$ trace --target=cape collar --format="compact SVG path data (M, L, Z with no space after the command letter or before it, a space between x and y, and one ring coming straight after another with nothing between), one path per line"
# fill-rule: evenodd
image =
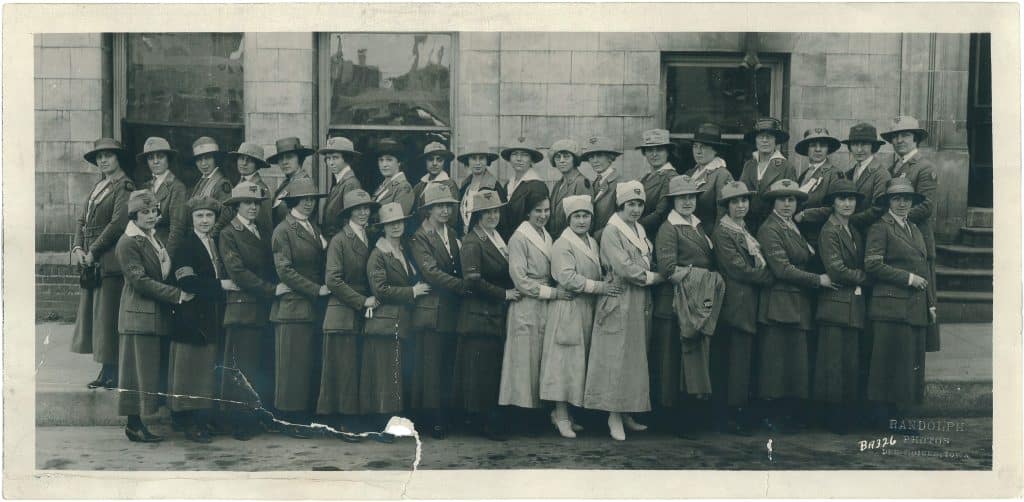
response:
M424 183L435 182L439 182L448 181L450 178L446 171L442 170L434 179L429 179L429 173L421 177L420 181Z
M527 221L523 221L514 233L520 234L527 239L547 257L550 258L550 253L552 244L552 240L546 229L541 229L540 233Z
M619 217L618 213L613 213L608 222L608 225L615 226L623 235L631 243L643 254L649 265L649 259L652 251L643 226L635 222L632 229Z

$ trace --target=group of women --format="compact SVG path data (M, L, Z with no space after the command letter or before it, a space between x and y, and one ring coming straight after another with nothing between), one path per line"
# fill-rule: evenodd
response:
M669 161L676 148L665 130L645 131L638 146L651 171L636 181L624 181L613 165L622 152L604 137L554 142L547 157L561 176L550 190L534 167L545 155L525 142L500 150L513 174L503 185L488 168L499 157L484 144L471 144L457 158L471 173L457 184L445 170L456 157L441 143L428 144L419 158L427 172L413 188L403 173L402 144L389 138L379 141L373 154L384 180L372 194L362 189L352 167L361 155L346 138L332 138L316 153L292 137L277 141L277 153L265 159L261 146L246 143L225 155L210 137L192 144L200 181L189 190L166 169L177 154L162 138L149 138L141 154L153 179L138 191L118 166L127 153L115 140L101 139L85 157L104 175L87 202L73 254L83 267L83 294L73 350L93 353L102 370L90 387L119 388L119 412L128 418L126 434L131 441L160 441L141 421L164 400L187 438L201 443L220 432L245 440L265 429L251 410L271 410L288 434L306 438L312 420L347 431L379 430L391 415L410 413L438 439L463 418L491 440L552 427L569 439L604 412L609 432L617 440L651 425L691 438L708 418L716 430L748 435L758 422L772 429L795 430L807 424L812 403L825 403L829 429L843 433L854 416L897 415L922 397L925 350L934 350L929 330L935 323L934 256L928 231L930 187L916 182L935 175L915 149L926 134L912 118L900 117L883 137L894 145L899 162L887 169L874 154L882 143L870 124L858 124L842 143L822 128L809 130L793 149L809 161L800 175L778 147L789 139L777 119L759 119L745 139L757 148L735 182L719 152L729 147L715 124L703 124L689 141L696 166L682 175ZM318 153L330 171L332 189L323 194L301 168L304 158ZM273 162L286 176L272 195L257 172ZM846 143L856 163L845 171L827 157ZM234 187L217 172L228 161L242 178ZM582 161L594 168L593 180L578 171Z

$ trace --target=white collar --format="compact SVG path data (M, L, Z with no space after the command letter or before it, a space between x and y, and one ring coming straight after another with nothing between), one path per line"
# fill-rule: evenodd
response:
M613 213L609 219L608 224L616 227L645 257L648 261L652 250L648 240L643 226L638 223L634 223L632 229L619 217L618 213Z
M545 256L550 258L552 240L546 229L541 229L540 233L527 221L523 221L518 227L514 233L520 234L536 246Z
M448 181L450 178L446 171L442 170L432 181L429 177L429 173L421 177L420 181L425 183L434 182L439 182Z
M569 228L567 227L561 234L560 239L564 239L570 243L570 245L577 249L596 264L600 265L599 255L597 249L597 243L595 239L588 234L585 234L590 245L588 246L584 243L583 239Z
M346 165L341 171L334 175L336 183L340 183L351 171L351 167Z
M775 150L767 160L766 164L772 160L777 159L786 160L779 150ZM758 153L756 149L752 154L753 159L760 164Z
M614 179L616 172L614 168L610 166L604 171L600 173L596 173L595 172L596 176L601 176L603 181L608 181Z
M299 211L297 207L291 209L290 214L292 217L301 222L308 222L308 217L302 214Z
M202 176L203 179L208 179L212 178L214 174L216 174L219 169L219 166L215 166L215 168L207 175Z
M726 162L721 158L717 156L704 165L698 167L697 172L709 172L721 167L726 167Z
M129 220L126 226L124 234L127 236L132 237L140 236L151 240L155 237L152 233L148 233L143 230L137 226L134 220ZM154 230L150 232L156 232Z
M200 233L197 229L193 228L193 231L196 236L201 240L199 241L205 241L205 239L211 239L209 233L205 234L205 235Z
M410 261L406 260L404 254L394 248L386 237L381 237L376 242L375 247L382 252L391 256L402 264L403 268L407 274L411 275L415 274L415 267Z
M362 235L365 230L365 226L359 224L350 219L349 218L348 223L349 227L355 232Z
M859 166L861 170L866 169L866 167L872 163L874 158L874 154L871 154L862 161L859 165Z
M907 228L908 224L908 222L907 218L902 218L894 213L891 209L888 212L896 222L902 226L900 227Z
M919 149L915 148L905 156L899 158L899 162L905 163L915 156L919 153Z
M478 226L474 230L480 235L487 238L503 256L507 259L508 255L507 246L504 240L496 229L489 232Z
M785 218L780 215L774 208L772 211L772 213L790 228L796 229L796 225L792 218Z
M153 187L157 187L163 184L171 173L169 169L164 171L161 175L154 175Z
M243 216L239 213L236 214L236 219L245 227L249 227L254 224L254 223Z
M814 163L808 162L808 171L811 172L823 166L828 160L827 158L818 163Z
M683 225L692 227L696 229L701 222L699 218L694 214L690 214L691 222L687 222L682 216L673 209L668 214L667 221L673 225Z
M252 182L253 178L258 174L255 170L252 174L248 175L241 175L240 177L241 181L245 181Z
M671 162L666 162L666 163L657 169L656 171L671 171L675 172L675 169Z
M524 182L533 180L542 181L542 180L536 172L533 167L530 167L519 180L515 180L515 178L510 179L507 185L508 196L510 197L520 185Z

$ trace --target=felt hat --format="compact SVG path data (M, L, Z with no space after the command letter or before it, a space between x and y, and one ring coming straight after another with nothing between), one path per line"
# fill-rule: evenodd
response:
M353 142L348 138L341 136L336 136L328 139L325 145L321 147L317 152L321 155L332 153L336 153L347 154L351 156L361 156L361 153L355 150Z
M191 199L186 203L187 209L190 214L199 210L209 210L218 215L220 214L222 208L222 204L214 198L209 196L204 196Z
M728 148L730 145L722 140L722 132L719 125L712 123L704 123L699 126L692 139L681 140L685 143L699 143L711 146L717 148Z
M594 210L590 195L583 194L565 197L562 201L563 209L567 218L575 212L580 211L585 211L593 214Z
M857 191L855 185L852 181L845 179L839 179L830 185L830 190L823 199L824 206L831 206L836 198L841 197L852 196L857 198L858 202L864 199L864 195Z
M286 153L294 153L298 155L300 165L306 157L315 152L310 148L303 146L298 137L287 137L276 140L275 144L276 152L265 160L271 164L277 164L281 156Z
M644 188L641 182L634 180L633 181L623 182L616 185L616 205L622 205L632 200L637 200L646 201L646 196Z
M226 162L234 164L239 156L244 156L253 160L257 165L257 169L263 169L269 167L268 163L265 159L264 150L262 146L254 143L246 142L242 142L236 151L229 152L226 156Z
M206 136L202 136L194 141L192 145L192 150L193 162L200 157L208 154L212 155L216 158L217 164L220 164L224 157L225 153L220 148L218 144L213 138Z
M671 150L675 150L675 144L671 142L669 130L663 129L652 129L644 131L641 135L641 143L634 148L642 151L642 149L663 146Z
M685 175L677 175L670 179L668 193L665 194L665 197L670 197L684 195L699 194L704 192L705 190L697 187L690 177Z
M143 189L141 190L136 190L130 193L127 205L128 213L132 214L144 209L159 209L160 205L156 196L150 189Z
M287 194L279 197L283 199L295 199L307 197L314 197L319 198L326 197L327 194L319 192L312 180L308 178L298 178L288 184Z
M385 155L390 155L395 157L401 161L406 153L405 147L394 138L383 138L376 143L373 154L375 159Z
M387 203L380 207L379 212L379 223L377 224L383 225L385 224L404 220L410 217L410 215L405 215L401 203L395 202L391 203Z
M449 186L445 183L431 182L426 185L422 194L423 202L419 209L424 209L437 204L457 204L458 200L453 197Z
M805 130L801 140L795 145L794 149L799 155L808 156L808 148L812 142L817 142L827 144L828 154L832 154L841 147L841 143L839 139L832 136L826 128L820 127Z
M342 214L357 207L368 205L373 209L379 207L379 203L374 200L369 193L361 189L356 189L346 192L343 198L343 205Z
M474 141L466 146L458 156L459 162L468 165L468 160L470 156L479 155L484 155L487 159L487 164L489 164L500 158L497 154L492 152L485 141Z
M249 201L258 202L266 199L267 197L260 185L247 181L242 181L232 189L230 198L223 203L225 205L233 205L245 201Z
M506 147L501 150L500 156L507 161L510 161L510 157L512 153L518 150L527 152L530 155L532 164L539 162L543 159L543 154L535 148L526 144L525 138L519 138L519 145Z
M502 207L506 205L506 203L502 202L498 192L491 190L481 190L474 194L468 209L469 213L473 213Z
M781 122L777 119L772 117L758 118L753 128L744 135L744 140L748 143L754 145L756 140L756 136L761 133L768 133L775 136L777 144L786 143L790 137L788 133L783 130Z
M433 155L440 155L447 161L454 159L454 155L446 146L439 142L432 142L425 145L423 152L418 159L425 160Z
M722 186L716 203L723 205L733 198L742 197L751 197L757 193L755 191L751 191L745 183L740 181L732 181Z
M928 137L928 133L925 129L921 127L918 120L911 116L898 116L890 123L889 128L880 135L884 140L891 143L894 136L901 132L913 132L916 143L921 143Z
M762 198L766 200L774 200L775 198L787 196L793 196L800 200L806 200L808 196L805 192L801 191L799 185L795 181L787 179L782 179L771 184L768 191L762 194Z
M555 165L554 155L560 152L566 152L572 155L574 164L578 165L581 161L581 150L579 144L575 141L571 139L562 139L553 143L549 150L550 155L549 158L551 165Z
M83 155L83 158L90 163L96 165L96 158L97 154L103 151L112 151L121 159L122 168L126 168L127 166L125 161L129 159L128 153L120 142L111 138L101 138L94 141L93 149Z
M582 161L587 161L591 155L598 153L606 153L611 155L613 159L623 154L614 144L611 139L603 136L592 136L584 142L581 158Z
M868 143L872 145L872 153L876 153L884 142L878 139L878 135L875 127L868 123L860 123L851 127L847 139L841 142L849 147L853 143Z
M911 197L913 205L917 205L924 201L925 197L915 191L911 182L904 177L890 179L887 183L885 193L875 200L875 205L884 207L888 205L890 200L893 196L900 195Z
M177 157L178 152L171 147L166 139L159 137L148 137L143 146L143 151L135 156L138 164L144 164L148 155L152 153L157 153L161 152L167 154L169 159Z

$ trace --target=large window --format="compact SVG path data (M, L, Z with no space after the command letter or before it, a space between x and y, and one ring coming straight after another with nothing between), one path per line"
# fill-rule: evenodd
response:
M450 146L451 133L453 62L455 56L454 35L446 33L328 33L320 36L321 70L321 87L327 94L321 94L322 114L328 120L322 124L329 137L342 135L352 139L358 150L369 153L381 137L394 137L405 145L406 151L403 161L403 169L412 183L424 173L424 166L414 160L428 142L439 141ZM364 185L374 187L379 181L379 173L371 155L366 155L356 170Z
M244 140L243 95L243 66L244 36L240 33L138 33L118 36L115 48L117 75L124 75L115 85L122 139L129 151L140 152L145 139L150 136L164 136L181 155L174 172L188 185L198 178L196 170L182 167L191 165L191 143L200 136L211 136L225 149L235 149ZM142 182L150 176L145 165L139 165L134 170L136 180ZM234 169L230 166L221 166L232 178Z
M734 146L727 152L720 152L735 176L739 175L743 162L753 149L742 141L743 135L758 117L769 116L781 118L783 91L783 66L781 58L761 57L762 67L755 70L739 67L742 55L667 55L663 61L665 96L665 124L675 140L690 139L700 124L712 121L723 128L723 138ZM693 166L694 160L682 149L677 167L685 170Z

